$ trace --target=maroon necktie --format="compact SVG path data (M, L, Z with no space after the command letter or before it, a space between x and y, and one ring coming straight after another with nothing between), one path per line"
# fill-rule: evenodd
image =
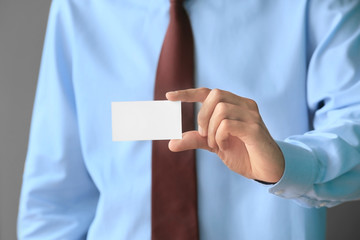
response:
M195 150L173 153L168 148L168 141L153 141L152 154L152 240L194 240L199 238L198 230L197 211L196 169L195 166ZM182 0L170 0L170 21L163 44L158 64L155 86L155 100L161 100L165 99L165 93L169 91L192 88L194 87L194 48L192 32L190 22L182 3ZM182 111L183 131L194 130L194 110L192 104L186 104L182 103Z

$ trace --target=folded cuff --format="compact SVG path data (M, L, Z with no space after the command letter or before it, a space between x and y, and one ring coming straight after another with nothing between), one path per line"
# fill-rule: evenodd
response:
M311 150L306 148L305 146L301 146L294 144L282 141L276 141L282 151L285 159L285 168L284 173L282 177L274 186L269 189L269 192L281 197L288 198L295 198L299 197L303 195L311 189L314 183L316 176L317 161Z

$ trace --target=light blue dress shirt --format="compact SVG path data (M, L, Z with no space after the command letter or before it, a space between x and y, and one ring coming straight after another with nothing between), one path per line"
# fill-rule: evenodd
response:
M198 204L200 239L205 240L255 240L324 239L325 231L326 208L347 201L360 199L360 1L253 0L249 1L192 0L184 2L192 24L195 41L196 83L198 87L220 88L257 101L264 122L284 153L286 163L283 177L277 184L269 186L247 179L229 170L216 155L204 150L197 150ZM18 223L18 235L20 239L102 239L143 240L150 239L151 230L151 141L112 142L111 101L126 101L152 100L157 62L169 19L169 0L54 0L50 12L34 109L22 190Z

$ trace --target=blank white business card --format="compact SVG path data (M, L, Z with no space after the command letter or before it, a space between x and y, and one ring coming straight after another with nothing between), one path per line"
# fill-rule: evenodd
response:
M137 101L135 102L112 102L112 140L117 141L153 140L182 139L181 106L181 101Z

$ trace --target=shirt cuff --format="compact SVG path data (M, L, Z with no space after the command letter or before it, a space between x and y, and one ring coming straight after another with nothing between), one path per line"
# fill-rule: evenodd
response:
M316 158L311 151L305 147L281 141L277 141L285 159L285 169L282 177L274 186L269 189L269 192L278 196L286 198L295 198L299 197L303 195L311 189L314 183L316 176L316 171L317 165Z

